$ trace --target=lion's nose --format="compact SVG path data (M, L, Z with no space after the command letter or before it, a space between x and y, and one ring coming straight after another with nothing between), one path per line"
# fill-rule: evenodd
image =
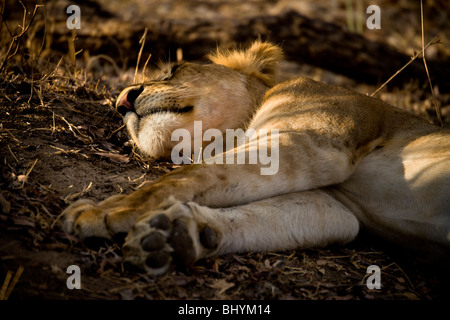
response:
M129 91L125 93L116 106L119 113L124 116L129 111L134 111L134 103L138 96L142 93L143 89L143 86L138 86L140 87L130 89Z

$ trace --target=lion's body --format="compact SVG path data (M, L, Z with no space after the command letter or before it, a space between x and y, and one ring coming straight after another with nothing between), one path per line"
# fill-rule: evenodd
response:
M227 152L248 154L258 141L265 140L279 156L279 168L274 175L261 175L262 164L196 164L179 169L127 196L116 196L97 205L85 200L75 203L64 212L65 226L68 231L76 231L81 237L100 236L109 237L118 232L129 232L123 249L128 260L156 274L166 271L172 261L186 266L202 257L230 252L282 250L348 242L355 238L361 225L373 232L386 238L418 249L435 250L446 256L450 250L450 131L436 127L406 112L369 97L344 89L301 78L282 83L271 88L276 62L281 55L277 47L256 42L249 51L220 53L210 58L216 63L208 67L190 64L181 67L171 77L145 86L131 108L127 97L136 87L123 91L118 101L128 109L123 112L131 135L141 149L157 157L167 156L174 146L170 139L170 131L179 126L192 131L193 120L204 120L204 129L217 128L223 132L228 128L243 127L248 130L277 129L275 148L271 144L275 136L258 137ZM161 109L161 92L169 94L184 85L188 102L182 100L183 94L172 95L178 112L143 113L142 108L156 108L148 101L155 101ZM156 136L150 124L158 123L164 127ZM156 151L150 144L156 139L161 147Z

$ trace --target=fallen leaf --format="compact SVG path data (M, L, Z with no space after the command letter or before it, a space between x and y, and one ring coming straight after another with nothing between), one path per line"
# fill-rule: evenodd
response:
M320 266L324 266L330 263L330 261L328 260L322 259L318 259L316 262L317 265Z
M216 295L220 297L224 292L234 286L235 284L231 282L228 282L224 279L218 279L220 280L216 280L213 284L208 285L212 288L218 290L219 290Z

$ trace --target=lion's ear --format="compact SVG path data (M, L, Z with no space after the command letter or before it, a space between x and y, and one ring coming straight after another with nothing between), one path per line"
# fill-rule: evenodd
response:
M283 55L281 48L270 43L266 42L255 41L247 50L220 50L207 56L213 63L226 66L240 72L257 78L264 82L268 86L273 86L275 82L275 76L278 66L279 61L282 59Z

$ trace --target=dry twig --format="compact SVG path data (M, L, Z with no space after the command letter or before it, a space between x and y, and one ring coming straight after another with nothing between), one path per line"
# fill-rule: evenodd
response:
M421 0L421 30L422 50L411 58L411 60L400 69L384 83L374 92L370 96L375 96L379 92L393 79L408 66L422 54L422 59L427 76L431 91L433 99L432 99L438 121L440 126L442 127L443 123L441 114L434 91L429 72L426 61L425 51L428 47L432 45L442 43L439 36L434 37L425 47L424 42L424 30L423 7L423 0Z
M375 91L369 96L374 96L378 93L393 79L407 67L415 60L430 46L436 44L441 43L440 39L437 35L437 37L433 38L420 52L414 55L408 63L407 63L393 75Z
M42 5L35 5L35 7L30 19L30 21L27 26L26 23L27 10L23 3L19 0L24 9L23 19L23 23L21 27L21 33L13 37L11 42L6 53L5 58L0 67L0 72L3 70L9 60L16 55L20 47L21 39L29 29L35 18L37 11L38 8L44 6ZM14 52L11 53L11 52L15 46Z
M85 189L81 191L76 193L71 194L67 196L63 199L65 203L69 203L73 199L81 197L85 195L91 190L93 183L92 181L91 181L88 186L84 188ZM59 218L60 217L56 218L59 219Z
M14 277L10 283L10 281L12 276L12 272L8 271L1 290L0 293L0 300L7 300L12 292L22 273L24 269L24 267L20 265Z
M429 84L433 99L432 100L434 105L437 118L438 122L442 128L443 124L440 109L437 103L437 99L436 99L428 68L426 61L425 55L424 40L424 29L423 8L423 0L421 0L421 21L422 41L422 52L423 52L422 56L423 62L428 79Z
M147 29L146 27L144 33L139 42L140 45L141 43L141 47L138 56L135 71L133 82L134 83L136 83L137 74L140 62L141 56L142 56L143 48L144 46L147 33Z

